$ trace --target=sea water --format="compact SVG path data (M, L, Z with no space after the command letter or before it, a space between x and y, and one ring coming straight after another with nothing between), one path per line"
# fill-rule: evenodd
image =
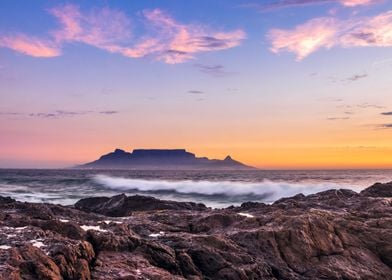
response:
M74 204L78 199L95 196L111 196L123 193L130 195L136 194L171 200L200 202L215 208L221 208L240 204L247 201L270 203L283 197L288 197L300 193L307 195L329 189L350 189L358 192L376 182L387 182L392 181L392 170L259 170L237 171L213 171L209 170L201 171L168 171L146 170L142 171L130 170L22 170L0 169L0 196L9 196L20 201L37 202L45 202L66 205Z

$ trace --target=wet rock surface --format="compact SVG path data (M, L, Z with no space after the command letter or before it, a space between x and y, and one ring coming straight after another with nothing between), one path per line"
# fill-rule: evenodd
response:
M131 215L135 211L167 210L191 210L200 211L208 209L204 204L189 202L181 202L161 200L152 197L140 196L141 195L127 196L123 194L111 197L98 197L82 199L75 204L75 208L81 210L89 212L93 212L104 215L118 217Z
M374 185L359 194L348 190L331 190L308 196L300 195L280 200L271 205L253 202L245 203L241 206L222 209L211 209L199 204L162 201L148 197L119 195L111 198L94 198L81 200L73 207L18 202L10 198L0 197L0 279L186 279L392 279L392 183Z

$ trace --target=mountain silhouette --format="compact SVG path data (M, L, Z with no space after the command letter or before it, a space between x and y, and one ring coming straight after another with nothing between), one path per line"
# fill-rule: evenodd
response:
M78 166L75 168L90 169L170 169L186 170L199 169L226 169L235 170L256 169L235 160L228 156L223 160L213 159L209 159L206 157L196 157L195 154L189 152L184 149L136 149L131 152L127 152L121 149L115 149L114 152L109 153L100 157L98 160Z

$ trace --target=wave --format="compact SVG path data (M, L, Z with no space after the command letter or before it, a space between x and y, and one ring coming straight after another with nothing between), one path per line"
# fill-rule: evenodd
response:
M194 181L188 180L178 181L156 180L150 180L134 179L118 177L113 177L105 175L96 175L93 180L105 189L128 192L161 193L197 196L208 197L221 197L242 199L250 199L268 201L274 201L283 197L289 197L301 193L306 195L330 189L349 188L345 185L341 185L332 183L296 183L277 181L279 182L265 180L261 182L255 182L217 181ZM351 187L350 189L359 190Z

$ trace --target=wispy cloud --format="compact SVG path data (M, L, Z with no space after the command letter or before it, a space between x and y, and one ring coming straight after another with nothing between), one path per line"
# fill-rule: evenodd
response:
M384 1L382 0L337 0L343 5L349 7L361 6L365 6L375 4L382 2Z
M312 53L321 49L329 49L333 47L341 47L345 48L356 47L388 47L392 46L392 10L373 17L364 17L342 20L332 17L324 17L312 19L292 29L274 29L270 30L267 36L271 43L271 51L275 53L279 53L283 51L294 53L297 60L301 60Z
M381 115L390 116L392 116L392 112L382 112Z
M376 109L385 109L386 107L381 105L375 104L371 104L366 102L358 105L356 106L363 109L371 108Z
M331 121L342 120L348 120L351 118L349 117L330 117L325 120Z
M101 111L97 112L93 111L78 111L58 110L54 110L56 111L42 112L33 112L29 113L13 112L6 111L4 112L0 112L0 116L12 116L31 117L35 118L52 119L57 119L70 117L74 117L83 115L94 114L98 114L111 115L119 113L118 111L113 110Z
M56 42L60 44L68 42L79 42L94 46L111 52L119 43L124 43L131 38L131 26L130 21L126 15L121 11L106 8L98 9L94 9L84 13L80 11L79 7L71 4L66 4L66 5L53 8L48 10L50 14L54 16L58 21L60 25L60 28L51 32L51 34Z
M193 59L198 53L223 50L239 46L246 36L244 31L240 29L233 30L228 32L216 30L201 24L184 24L177 21L167 13L159 9L146 10L141 13L146 27L146 32L139 38L133 38L131 20L121 11L106 8L100 9L94 9L83 13L77 5L67 4L50 9L47 11L57 19L60 28L50 31L46 39L33 37L23 34L0 35L0 47L5 47L24 54L37 57L52 57L61 55L61 50L64 44L71 43L83 43L113 53L118 53L126 57L137 58L149 56L156 60L171 64L180 63Z
M17 116L22 114L18 112L17 112L0 112L0 115L9 116Z
M187 93L194 94L204 94L204 91L196 90L188 90Z
M165 12L159 9L143 11L143 15L146 21L147 26L152 30L152 34L146 36L138 42L134 48L124 48L119 51L126 56L135 57L139 57L149 55L154 55L156 59L171 64L180 63L195 58L195 54L205 52L222 50L232 48L240 45L245 38L245 32L239 29L229 32L213 31L209 28L203 25L185 24L180 23Z
M118 111L110 110L108 111L100 111L99 114L109 115L118 114L119 112Z
M329 76L329 80L334 83L342 83L344 84L356 82L363 79L367 78L369 75L365 73L363 74L354 74L348 77L343 78L333 77L334 76L330 77Z
M55 42L48 40L22 34L17 34L13 35L8 35L0 36L0 47L7 48L11 49L17 52L27 55L35 57L55 57L61 55L61 50L59 46Z
M352 75L352 76L347 78L346 80L352 82L357 81L361 79L367 78L368 76L368 74L354 74L356 75Z
M219 64L212 65L200 64L194 64L194 68L195 67L200 71L209 75L217 77L222 77L231 74L230 72L227 72L224 66Z
M392 123L386 123L388 124L383 124L379 125L379 128L390 129L392 129Z
M277 10L286 8L299 7L318 5L326 4L331 3L337 3L343 6L347 7L366 6L382 2L384 0L279 0L275 1L271 1L267 3L263 4L259 4L253 3L243 5L241 6L256 8L261 12L265 12L273 10Z
M30 117L49 118L56 118L71 117L81 115L85 115L93 112L91 111L72 111L60 110L56 110L56 111L44 113L43 112L35 113L30 113L29 115Z

